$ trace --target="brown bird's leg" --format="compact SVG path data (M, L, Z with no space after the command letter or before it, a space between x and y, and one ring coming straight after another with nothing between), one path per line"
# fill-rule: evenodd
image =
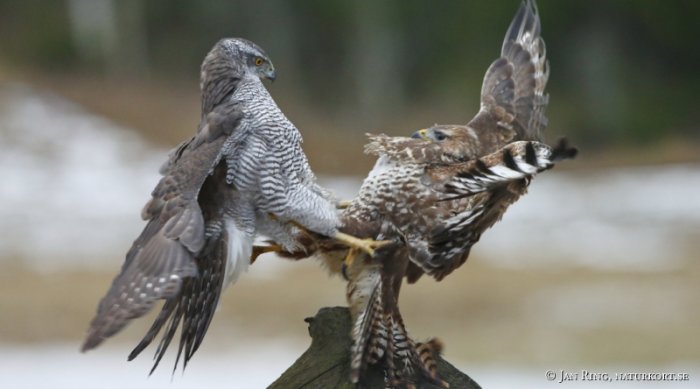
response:
M351 267L357 255L357 249L353 248L350 248L346 256L343 261L343 269L347 269Z
M277 253L286 251L282 247L276 244L272 243L266 246L260 246L254 245L252 249L252 253L250 259L250 263L253 264L257 259L261 255L266 253L273 252Z

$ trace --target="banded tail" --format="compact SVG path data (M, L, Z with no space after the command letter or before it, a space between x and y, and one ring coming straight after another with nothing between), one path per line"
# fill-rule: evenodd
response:
M353 340L351 351L351 379L352 383L358 383L361 377L366 370L368 365L376 363L384 357L388 343L388 329L385 324L384 315L384 303L382 298L383 282L379 266L367 266L361 270L359 274L350 274L347 296L353 320L353 324L351 336Z
M406 250L395 244L392 249L381 248L372 263L364 263L359 270L349 270L348 297L353 323L352 334L353 344L351 350L351 381L356 384L360 382L362 377L369 365L381 364L385 371L385 375L391 387L401 387L414 385L421 381L427 381L444 388L448 387L447 383L439 378L434 357L442 348L439 342L435 340L417 345L408 334L398 307L398 293L408 260ZM365 262L360 259L355 262Z

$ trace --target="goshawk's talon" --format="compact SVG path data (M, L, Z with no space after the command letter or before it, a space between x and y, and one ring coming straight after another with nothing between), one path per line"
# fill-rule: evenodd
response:
M389 241L377 241L373 239L364 239L358 238L348 234L343 233L338 231L334 237L337 240L341 242L351 248L359 250L364 252L371 256L374 256L375 250L391 242Z

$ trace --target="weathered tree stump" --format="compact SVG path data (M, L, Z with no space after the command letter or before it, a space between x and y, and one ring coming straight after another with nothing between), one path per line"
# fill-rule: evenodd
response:
M312 339L311 346L267 389L331 388L348 389L356 388L349 380L350 373L351 321L348 309L343 307L323 308L315 316L304 320L309 323L309 333ZM442 358L437 357L438 371L441 377L449 383L451 389L475 389L480 387L477 383ZM383 373L377 366L370 366L363 387L368 388L385 388ZM438 387L428 383L418 383L418 389L433 389Z

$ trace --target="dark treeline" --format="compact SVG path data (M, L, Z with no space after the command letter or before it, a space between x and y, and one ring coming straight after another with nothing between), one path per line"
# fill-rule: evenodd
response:
M204 53L222 36L243 36L260 44L271 56L286 87L285 96L293 96L308 107L362 126L391 123L393 114L417 109L441 114L439 121L466 121L477 108L478 91L484 70L497 55L503 36L519 1L422 1L415 0L355 1L327 0L292 1L280 0L118 0L15 1L0 0L0 55L3 62L41 72L78 72L110 77L128 77L138 79L195 79ZM573 134L577 141L592 146L647 143L672 138L699 140L698 126L692 115L698 106L700 54L697 25L700 1L614 0L565 1L541 0L539 6L552 69L549 88L552 98L549 112L555 133Z

